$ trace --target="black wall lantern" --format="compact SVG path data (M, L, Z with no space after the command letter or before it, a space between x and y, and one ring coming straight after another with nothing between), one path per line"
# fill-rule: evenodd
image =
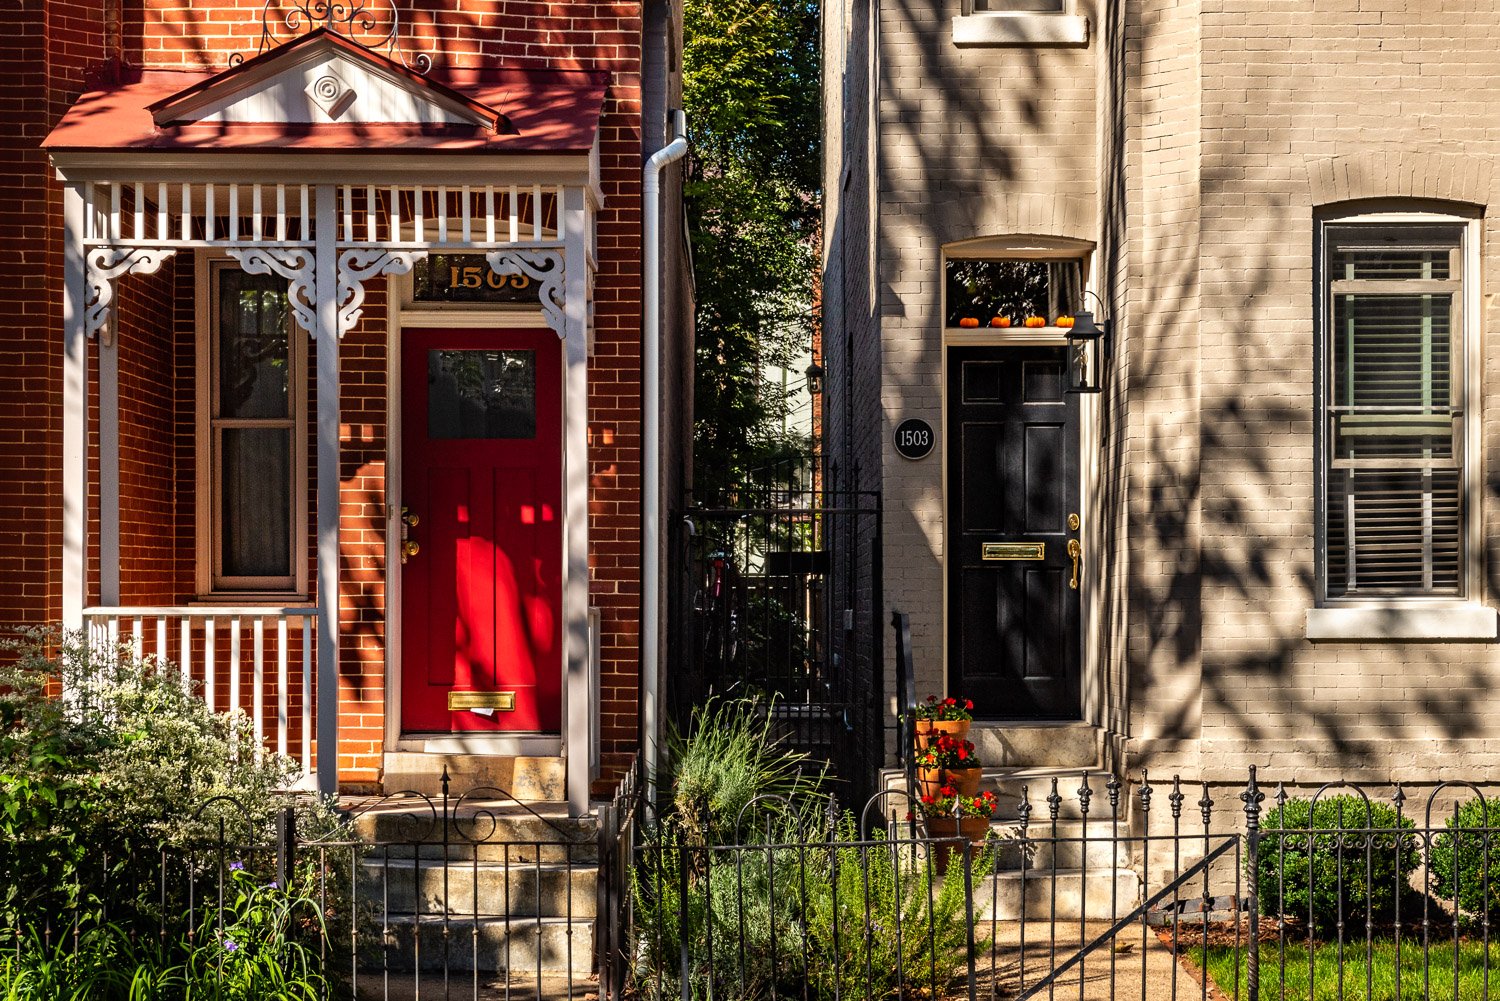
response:
M824 372L821 366L814 360L805 370L807 389L810 395L819 395L823 390L823 384Z
M1102 388L1102 365L1105 347L1111 330L1111 321L1095 322L1092 312L1080 311L1075 316L1073 325L1066 333L1069 357L1069 393L1100 393ZM1085 292L1097 299L1097 293Z

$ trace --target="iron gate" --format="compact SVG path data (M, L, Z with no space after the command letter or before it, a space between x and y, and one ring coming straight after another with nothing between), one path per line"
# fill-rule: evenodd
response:
M687 725L693 708L713 696L754 698L772 717L785 744L826 764L850 801L860 801L871 793L883 758L880 559L881 513L878 492L824 491L813 476L810 485L786 484L742 490L727 505L692 507L684 521L682 601L688 622L668 681L673 715L679 726Z

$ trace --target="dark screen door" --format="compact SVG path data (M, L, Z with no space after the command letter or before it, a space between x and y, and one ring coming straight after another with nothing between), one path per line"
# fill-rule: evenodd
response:
M958 347L948 352L948 642L950 691L973 699L980 718L1023 720L1079 720L1080 590L1073 552L1079 544L1079 396L1066 393L1066 349L1047 347Z

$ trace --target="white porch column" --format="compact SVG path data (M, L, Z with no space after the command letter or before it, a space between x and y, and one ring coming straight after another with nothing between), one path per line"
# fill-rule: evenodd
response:
M87 603L86 531L87 523L87 449L88 355L86 325L87 299L87 269L85 247L85 209L83 195L77 186L69 184L64 189L63 415L62 496L63 509L61 582L62 586L62 625L68 629L80 629L83 624L83 610Z
M563 191L560 223L565 239L564 308L565 369L564 418L564 542L565 576L563 594L566 660L564 740L569 811L574 817L588 814L591 776L591 718L596 710L590 676L588 529L589 476L587 442L588 398L588 305L589 231L584 187L570 186Z
M336 187L327 183L316 186L316 289L317 495L317 783L320 792L330 795L337 793L339 688L339 550L340 472L339 317L337 294L337 214Z

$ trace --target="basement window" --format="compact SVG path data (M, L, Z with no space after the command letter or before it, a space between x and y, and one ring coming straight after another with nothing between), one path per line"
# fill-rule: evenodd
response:
M1082 46L1088 43L1089 19L1076 13L1076 0L964 0L962 14L952 20L953 44L961 46Z

